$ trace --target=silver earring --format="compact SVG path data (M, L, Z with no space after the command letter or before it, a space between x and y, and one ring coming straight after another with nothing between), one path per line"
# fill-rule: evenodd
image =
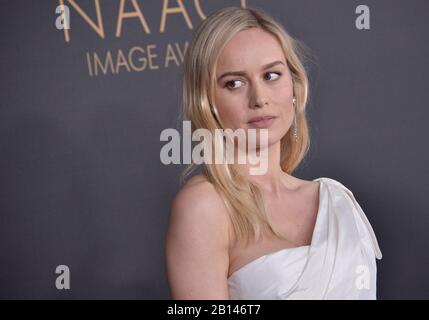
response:
M296 99L294 96L292 100L293 102L294 112L293 129L293 134L295 142L297 142L298 138L297 131L296 114Z

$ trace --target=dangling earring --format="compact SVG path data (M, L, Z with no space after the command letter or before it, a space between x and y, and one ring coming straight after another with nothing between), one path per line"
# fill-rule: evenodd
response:
M293 134L295 142L297 142L298 138L297 132L296 115L296 99L294 96L292 100L293 102L294 112L293 129Z

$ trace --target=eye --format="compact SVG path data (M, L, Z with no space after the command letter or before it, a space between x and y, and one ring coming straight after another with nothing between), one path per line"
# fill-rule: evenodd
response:
M276 74L278 76L272 80L274 80L278 79L280 77L281 73L279 72L269 72L264 75ZM271 79L266 79L269 80Z
M229 89L235 89L238 87L231 87L230 84L234 85L237 82L243 82L240 80L232 80L227 82L226 82L224 86L225 87Z
M278 79L282 73L278 72L267 72L264 76L267 80L269 80L274 81ZM240 80L230 80L232 81L227 81L224 86L230 90L235 90L233 89L239 88L233 85L237 82L244 82ZM275 75L274 79L270 79L270 76L268 75L272 75L273 74ZM267 75L269 76L268 79L267 79Z

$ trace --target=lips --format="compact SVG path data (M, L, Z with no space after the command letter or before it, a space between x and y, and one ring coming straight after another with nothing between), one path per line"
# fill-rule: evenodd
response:
M259 116L261 117L257 117L253 118L248 122L251 127L258 128L266 128L270 126L275 119L277 117L273 116Z

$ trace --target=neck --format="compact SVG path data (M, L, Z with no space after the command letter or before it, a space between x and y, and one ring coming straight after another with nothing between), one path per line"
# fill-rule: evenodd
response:
M247 160L245 164L235 164L234 167L236 167L241 174L254 183L264 192L269 193L272 197L280 198L284 189L293 190L291 176L282 170L280 163L280 140L277 143L267 146L267 169L265 173L261 175L254 175L250 174L250 168L259 166L259 164L255 165L249 164ZM264 154L258 150L256 155L259 157Z

